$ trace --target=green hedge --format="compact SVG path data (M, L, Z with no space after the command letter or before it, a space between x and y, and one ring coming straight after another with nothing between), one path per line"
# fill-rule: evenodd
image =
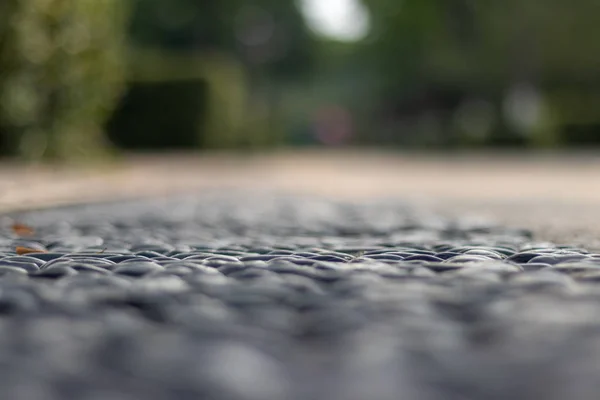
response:
M194 148L199 147L203 131L201 124L205 117L206 112L206 82L201 79L175 79L156 81L130 81L127 92L110 121L108 125L108 135L112 142L121 148L135 150L186 148Z
M242 67L233 57L222 54L199 54L138 49L130 51L129 64L130 69L126 93L108 125L109 137L117 146L134 150L143 150L169 148L226 149L273 146L279 139L267 126L267 113L249 99L246 75Z
M0 150L4 155L16 155L31 159L53 159L68 160L80 157L87 159L93 155L106 152L107 143L102 132L104 122L117 102L123 87L124 71L123 54L129 8L127 0L1 0L0 5L0 109L0 132L2 139Z

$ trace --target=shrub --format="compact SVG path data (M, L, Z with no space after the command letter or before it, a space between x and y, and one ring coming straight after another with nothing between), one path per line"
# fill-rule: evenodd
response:
M201 79L173 79L157 81L143 81L139 80L129 82L128 89L119 106L108 124L108 135L112 142L119 147L132 150L139 150L185 148L189 149L198 147L203 133L200 125L205 115L206 89L206 83Z
M1 0L0 5L0 132L2 136L1 153L32 159L47 159L70 160L82 156L87 159L92 155L105 152L107 147L102 131L104 123L118 100L123 86L124 72L123 54L127 23L128 5L127 0Z
M129 149L142 150L170 148L209 149L229 149L245 147L268 147L275 144L265 124L265 113L255 104L250 104L247 81L241 66L234 58L221 54L195 54L188 52L174 52L138 49L130 51L130 68L126 93L108 125L109 137L116 145Z

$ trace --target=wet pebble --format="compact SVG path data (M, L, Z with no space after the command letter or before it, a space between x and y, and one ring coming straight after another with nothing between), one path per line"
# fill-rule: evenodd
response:
M116 274L134 277L140 277L145 275L149 273L163 270L163 267L153 262L133 261L134 262L121 263L112 271Z

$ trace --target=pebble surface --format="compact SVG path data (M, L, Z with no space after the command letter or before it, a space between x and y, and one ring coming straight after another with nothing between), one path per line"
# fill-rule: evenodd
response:
M537 242L527 230L507 228L465 218L447 219L423 213L399 201L354 203L278 195L239 196L234 193L57 208L4 215L0 228L0 399L198 399L235 400L330 399L334 400L597 399L600 384L600 255L570 245ZM31 236L20 236L9 228L15 220L34 228ZM17 255L17 246L38 252Z

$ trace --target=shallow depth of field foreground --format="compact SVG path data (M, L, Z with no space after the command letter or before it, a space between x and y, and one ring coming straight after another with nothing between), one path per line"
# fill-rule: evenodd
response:
M590 197L559 199L532 207L530 199L551 189L540 172L535 190L522 189L519 198L499 195L520 179L482 169L490 185L498 190L495 202L468 190L454 197L435 192L436 185L460 185L468 176L457 174L456 160L418 161L394 157L397 173L387 175L355 176L354 198L347 186L334 187L351 179L340 154L324 158L304 154L294 161L321 165L313 180L338 177L325 186L302 183L306 175L287 173L302 189L292 190L264 170L257 158L223 173L221 184L203 182L202 168L177 183L147 169L121 169L122 181L90 173L84 183L71 176L71 184L83 191L114 196L143 177L159 187L150 197L117 201L48 207L61 197L46 196L47 206L31 210L17 208L16 200L26 192L13 191L13 210L3 216L0 243L0 353L2 357L1 398L14 399L193 399L238 400L322 399L349 400L378 399L596 399L599 382L600 254L596 253L593 224L554 214L565 209L585 211ZM401 196L396 191L412 182L407 175L427 175L428 165L441 172ZM519 226L509 216L516 209L531 215ZM500 224L476 217L485 211L505 221ZM530 173L546 161L538 160L521 167ZM187 178L198 185L183 191ZM199 158L195 164L216 162ZM558 235L556 243L544 235ZM360 187L369 179L372 187Z

